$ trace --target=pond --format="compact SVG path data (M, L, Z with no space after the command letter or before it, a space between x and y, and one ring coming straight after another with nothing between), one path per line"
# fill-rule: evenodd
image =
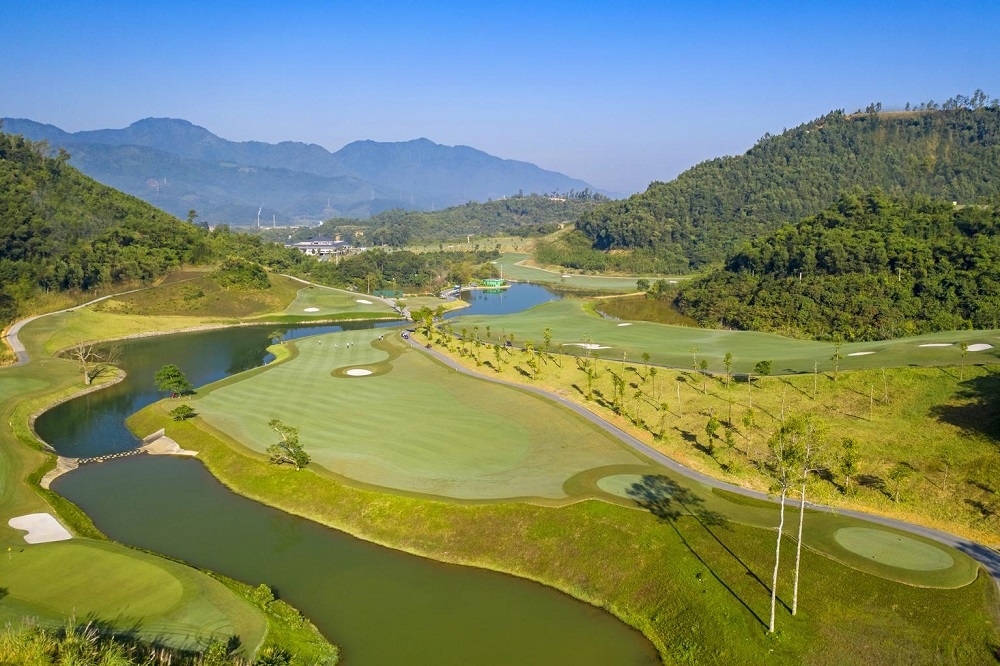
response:
M142 456L84 466L55 480L52 489L81 506L102 531L117 541L155 551L254 584L264 582L274 587L279 595L303 611L330 639L344 647L344 664L660 664L654 648L642 635L605 612L556 591L531 582L483 570L447 565L377 546L236 495L217 482L197 460ZM118 385L65 403L39 418L36 426L44 439L65 455L86 456L134 448L138 443L122 422L130 413L164 396L153 387L152 374L166 363L176 363L196 386L263 364L272 328L235 328L134 340L123 344L122 365L129 377ZM328 327L288 331L287 338L332 330Z
M482 315L497 315L517 313L540 304L562 298L558 294L541 285L524 283L513 283L508 288L495 290L475 289L462 292L460 298L470 304L468 307L450 312L447 316Z

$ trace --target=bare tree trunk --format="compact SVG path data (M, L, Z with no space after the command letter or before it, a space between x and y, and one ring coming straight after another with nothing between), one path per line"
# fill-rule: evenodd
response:
M773 572L771 598L769 628L769 633L773 633L775 629L776 591L779 569L781 540L783 532L783 527L785 515L785 500L787 492L787 487L783 485L781 493L779 525L777 531L775 563Z
M792 615L795 616L797 609L797 599L798 593L803 529L806 491L806 483L808 472L808 464L803 467L803 475L801 485L800 512L797 537L796 556L793 588Z

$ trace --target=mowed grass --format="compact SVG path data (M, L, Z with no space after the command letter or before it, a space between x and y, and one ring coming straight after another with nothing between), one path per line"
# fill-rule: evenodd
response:
M156 638L174 647L203 648L212 640L225 640L234 635L251 651L263 640L267 626L262 612L235 596L220 583L188 567L139 552L127 550L112 544L83 540L23 546L12 551L0 563L6 594L0 604L0 615L9 621L27 615L47 624L61 626L70 614L82 621L99 618L122 630L137 628L142 635Z
M283 311L288 314L314 316L349 313L379 313L393 316L396 312L381 299L361 293L352 292L323 286L309 286L303 287L297 290L295 298Z
M502 351L499 374L491 348L480 348L480 366L475 363L475 347L468 341L459 355L457 339L450 343L452 356L471 369L511 381L534 385L564 395L685 465L724 480L766 492L773 484L767 443L787 417L808 415L817 419L821 434L815 465L820 470L809 489L810 500L869 511L961 534L988 544L1000 543L1000 503L997 499L1000 474L1000 401L1000 375L994 366L936 367L894 367L844 371L843 364L836 378L831 368L820 367L820 373L757 378L749 385L744 377L726 384L725 375L649 366L635 362L647 349L653 359L664 357L661 347L631 346L626 360L597 360L594 378L588 383L585 358L540 356L539 373L533 378L524 351ZM857 469L849 480L842 469L844 439L856 441ZM492 337L510 330L507 318L477 318L482 336L488 320ZM964 335L977 341L989 337L985 332L964 332L923 337L940 339ZM705 429L712 414L720 424L714 438ZM615 377L625 379L617 410L615 395ZM521 320L547 308L548 304L511 318ZM470 328L472 317L457 319L453 326ZM913 339L897 342L899 351L916 346ZM817 344L785 340L792 355L800 344ZM659 326L672 336L690 330ZM604 324L577 310L577 319ZM435 336L435 346L443 346L444 337ZM560 336L553 322L554 341ZM941 348L922 348L939 354ZM704 346L696 354L704 359Z
M996 585L985 575L957 589L928 589L900 584L845 567L834 559L804 550L798 616L790 616L792 567L783 567L779 581L778 634L769 637L765 632L775 532L732 521L708 521L682 513L662 520L645 511L600 501L583 501L556 508L524 503L459 504L388 494L345 485L310 469L275 468L260 457L243 455L239 446L193 420L177 423L168 418L169 401L148 407L129 421L136 433L166 427L167 434L187 448L196 449L212 472L235 491L372 541L449 562L481 566L537 580L604 608L646 633L667 663L898 664L929 663L988 664L995 640ZM792 561L790 539L783 550L783 562Z
M633 292L637 290L636 282L643 276L616 276L588 275L572 271L568 269L541 268L527 265L523 262L530 260L530 254L508 253L502 255L495 263L503 269L503 277L515 281L545 284L563 289L571 289L589 291L604 291ZM660 276L647 276L646 279L653 281L661 279L688 279L683 277L667 278Z
M552 348L580 355L584 353L580 344L587 343L605 347L592 352L598 358L639 361L643 353L648 353L653 364L693 369L699 360L708 360L710 372L723 373L725 353L733 354L733 373L753 372L758 361L772 361L772 374L811 373L816 365L820 371L833 371L835 347L832 343L793 339L773 334L664 325L650 322L620 322L602 318L593 312L593 304L582 300L566 299L547 303L517 314L501 316L469 316L457 318L453 323L454 330L478 326L482 332L490 325L492 342L497 342L500 336L514 333L517 346L530 339L540 347L545 329L552 331ZM1000 330L982 331L952 331L886 341L844 344L840 350L839 370L924 366L959 365L962 361L961 342L991 344L991 349L966 353L966 364L997 363L1000 359ZM920 347L928 344L949 344L945 347Z
M572 476L587 469L618 464L642 464L646 461L605 432L544 398L513 388L484 383L449 370L397 339L398 332L381 329L342 332L307 338L294 343L295 353L288 361L239 381L227 381L199 392L190 403L207 423L261 453L278 437L267 425L273 417L301 430L301 442L315 463L337 474L371 485L412 492L468 500L527 497L555 500L568 498L562 485ZM347 369L369 370L370 376L350 377Z

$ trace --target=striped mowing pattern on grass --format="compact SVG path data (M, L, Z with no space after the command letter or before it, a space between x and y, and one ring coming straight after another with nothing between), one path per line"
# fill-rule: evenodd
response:
M261 453L276 439L266 423L274 417L301 430L301 441L314 463L354 480L405 491L463 499L493 499L517 497L566 498L563 482L585 469L617 464L641 464L645 461L614 438L565 409L535 395L456 374L395 340L378 341L385 329L339 332L297 341L297 357L248 379L200 392L193 404L208 423ZM331 376L332 372L361 366L375 371L365 378Z

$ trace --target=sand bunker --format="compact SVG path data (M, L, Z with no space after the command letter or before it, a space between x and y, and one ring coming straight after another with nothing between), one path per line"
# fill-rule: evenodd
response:
M968 346L967 351L973 352L986 350L991 349L994 345L983 343L977 343Z
M849 353L847 356L851 357L862 356L873 354L876 353L873 351L863 351L859 352Z
M954 343L927 343L918 345L918 346L922 348L943 347L948 347L953 346Z
M357 299L356 302L360 304L369 305L373 304L372 303L371 301L363 299Z
M36 513L13 518L8 521L9 526L15 529L27 531L24 540L30 544L44 543L71 539L72 535L49 513Z
M581 347L585 349L592 350L606 349L610 348L610 347L597 344L593 343L563 343L562 347L563 346L576 346Z
M621 327L631 326L633 324L629 323L621 323L616 326Z
M304 312L318 312L320 308L314 307L309 307L304 309Z
M371 370L364 369L358 368L354 368L348 370L343 373L349 376L356 377L365 376L373 374Z

